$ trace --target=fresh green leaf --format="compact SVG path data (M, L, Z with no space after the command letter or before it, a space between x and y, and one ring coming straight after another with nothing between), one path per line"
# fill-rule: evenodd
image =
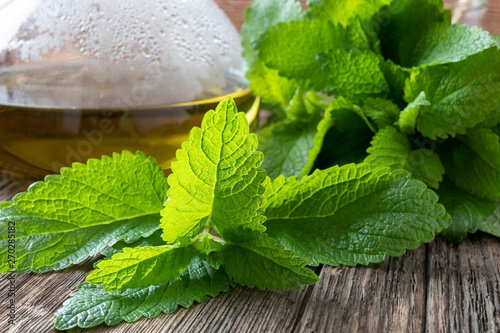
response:
M162 246L165 245L165 241L161 238L162 230L160 229L154 232L154 233L147 237L141 238L132 243L128 243L121 241L116 243L112 246L101 251L101 255L102 254L107 257L111 257L115 254L123 251L124 248L148 247ZM158 225L158 220L156 222Z
M401 108L403 108L408 104L404 99L404 91L406 80L408 80L413 70L406 68L400 66L396 64L390 59L384 63L380 62L380 67L388 84L390 92L388 97Z
M497 201L496 206L496 207L494 211L488 218L484 220L480 226L479 230L488 233L497 237L500 237L500 205Z
M441 235L450 242L459 243L466 238L468 233L475 233L485 219L491 215L495 208L495 202L478 198L472 195L458 189L448 182L444 182L437 192L440 198L440 203L443 204L447 212L451 215L452 223L449 227L441 232Z
M122 292L128 289L145 288L149 286L163 285L175 281L179 277L181 272L185 270L194 256L194 252L189 247L169 246L124 248L122 252L115 254L111 259L102 261L97 264L97 269L91 272L86 280L92 284L103 285L103 289L109 292L115 291Z
M458 62L469 56L495 46L495 40L486 32L476 27L469 27L466 25L454 25L440 24L429 27L424 33L416 44L401 45L401 62L403 66L408 67L419 66L433 64L443 64L453 62ZM415 41L407 41L412 43Z
M280 76L277 70L269 68L261 61L257 61L251 69L247 71L247 77L250 81L249 87L253 90L254 94L262 98L264 104L276 105L283 110L287 108L295 93L298 87L298 85L295 79L291 79Z
M398 119L400 112L399 107L389 100L385 99L378 99L369 98L364 101L363 110L364 114L375 124L378 129L393 125Z
M320 113L323 109L320 105L316 105L317 102L319 102L320 97L315 94L314 91L305 92L303 88L298 88L295 94L291 100L286 108L287 119L292 122L298 123L300 122L305 123L309 123L316 120L319 117Z
M493 128L494 132L500 121L500 105L499 107L495 109L487 115L486 119L478 125L478 127L482 127Z
M262 232L266 229L262 224L265 220L263 207L266 175L265 170L258 168L262 162L262 154L255 151L257 147L257 139L254 134L249 134L249 127L244 114L237 112L234 102L229 98L220 103L216 110L208 112L205 116L201 128L194 128L190 134L190 141L184 144L177 154L178 161L172 164L173 173L168 179L171 185L162 218L163 238L168 241L176 240L179 248L166 250L157 255L153 254L154 263L149 264L150 258L148 253L156 248L147 249L145 258L139 258L142 265L152 271L158 263L163 266L163 257L173 251L187 251L193 247L216 269L222 264L230 278L239 283L264 289L284 288L285 286L294 288L303 283L314 283L318 278L310 271L304 267L307 262L294 257L294 253L283 249L281 245ZM128 267L129 254L124 253L122 258L118 253L108 265L104 262L99 264L103 272L97 275L113 278L108 281L90 278L90 282L98 283L119 284L119 288L143 287L137 283L153 283L147 279L140 281L130 278L131 283L124 285L120 280L116 282L115 272L117 267L129 275L143 267ZM162 277L160 283L170 282L176 272L182 271L186 262L178 260L170 264L172 272ZM244 276L234 267L243 263L247 263ZM217 237L211 234L212 228L217 232ZM111 262L124 261L122 265Z
M436 153L429 149L416 149L410 151L407 156L407 161L404 168L410 172L413 178L423 181L431 187L435 189L439 188L440 183L443 179L443 175L445 170L440 158Z
M55 325L58 330L68 330L75 327L87 328L99 325L104 323L109 326L116 325L122 321L135 322L142 317L153 318L162 313L169 314L174 312L179 305L188 308L196 301L200 303L205 302L208 296L215 297L221 292L226 292L232 284L225 273L221 270L216 270L206 263L195 257L186 270L180 274L180 278L174 282L161 286L152 286L141 289L128 290L121 294L116 292L110 293L106 292L102 286L98 286L87 283L83 283L78 286L78 291L71 296L57 312Z
M426 67L412 73L411 78L407 83L405 90L406 98L408 102L416 101L423 91L431 105L417 106L418 117L416 123L417 130L425 136L432 139L445 138L459 134L465 134L467 129L475 126L486 119L491 112L497 109L500 104L500 71L491 70L494 68L500 68L500 50L493 48L469 57L460 62L437 66Z
M171 243L196 236L205 225L212 225L223 238L225 229L245 225L250 229L264 231L262 224L265 220L261 207L264 188L262 184L266 176L265 170L259 168L263 159L262 153L255 151L257 147L257 137L253 134L249 134L249 126L244 114L238 113L233 100L227 99L220 103L215 111L210 111L205 115L201 128L195 127L190 133L190 141L183 144L182 149L177 151L177 161L172 164L172 173L167 180L171 186L167 194L169 198L162 213L161 227L164 231L163 236L164 240Z
M391 3L391 0L376 0L372 1L356 0L310 0L308 3L310 17L327 20L347 26L353 18L357 17L365 21L370 20L374 14L378 12L382 7Z
M406 169L412 174L413 178L421 180L425 182L430 186L434 188L438 188L441 181L442 181L445 170L438 155L429 149L424 149L412 150L407 136L393 127L385 127L376 134L372 142L372 146L366 151L369 155L364 161L370 163L373 167L384 166L390 166L393 170L400 169Z
M407 163L409 152L411 151L408 139L405 135L393 127L386 127L378 132L374 137L369 148L367 150L368 155L364 162L369 163L374 167L387 166L396 169L403 169Z
M322 88L328 78L327 73L322 70L320 62L318 62L318 54L326 52L334 48L338 48L346 37L346 30L340 27L336 27L331 23L327 21L310 21L304 20L299 22L295 21L278 24L267 31L258 42L256 46L257 50L259 50L261 59L270 67L278 70L281 75L289 78L310 80L314 86Z
M275 124L263 129L259 137L260 144L258 149L263 152L265 157L262 166L267 172L268 175L273 179L282 174L286 177L300 175L308 163L308 154L314 145L314 141L317 131L318 118L307 123L293 122L284 122Z
M252 6L247 9L245 13L245 22L242 28L242 34L244 39L248 39L250 43L254 43L257 40L272 27L283 22L300 21L305 17L300 3L294 0L252 0Z
M399 65L407 56L405 54L412 51L406 49L410 44L412 50L422 38L430 27L441 25L449 26L451 23L451 12L444 9L442 0L399 0L392 1L390 5L375 16L372 22L378 26L379 34L383 53L386 59L390 59Z
M281 24L271 29L264 35L257 45L262 59L269 67L277 69L281 75L291 78L309 80L315 87L344 96L357 99L363 96L374 96L385 95L390 91L380 67L380 58L373 52L361 49L357 52L349 52L344 48L350 44L367 44L358 36L352 36L349 31L339 26L335 26L328 21L301 21Z
M153 158L148 158L142 153L133 154L128 152L114 154L112 158L104 156L101 160L90 159L86 164L75 163L72 168L63 168L60 175L46 177L44 182L37 182L30 187L27 192L16 195L12 202L0 203L0 222L2 254L8 249L7 229L9 220L16 222L16 271L20 273L28 271L43 272L62 269L91 257L122 239L128 243L150 235L159 228L158 221L165 197L167 183L162 171ZM7 256L3 254L0 263L0 272L8 272Z
M245 23L242 27L243 44L244 50L243 55L249 67L246 75L250 82L249 86L255 94L263 98L263 103L274 105L278 105L282 110L286 109L290 101L293 97L298 87L297 82L293 79L286 78L279 75L278 71L267 67L264 62L260 59L257 51L253 48L253 44L271 27L283 22L287 22L301 20L304 16L300 4L292 0L254 0L251 7L248 8L245 14Z
M500 199L500 140L499 136L493 133L491 129L480 128L476 128L468 131L467 135L463 136L458 136L457 139L450 140L439 147L439 153L442 158L446 171L446 176L460 189L466 192L485 199L494 200Z
M239 284L251 287L256 287L262 290L269 289L278 289L282 290L286 287L295 289L299 289L301 284L313 284L318 281L318 277L310 270L304 267L307 263L305 259L295 257L294 252L287 250L275 240L269 237L264 233L252 232L245 230L232 237L239 238L238 244L232 245L224 248L225 265L225 269L229 277Z
M337 95L344 96L356 102L366 99L368 97L385 97L389 92L389 88L380 66L381 58L371 51L365 51L351 52L341 49L334 49L323 55L320 59L321 68L329 74L328 85L332 87L332 92Z
M326 264L333 265L343 264L348 265L364 264L383 261L386 255L397 256L402 255L408 249L415 249L423 242L430 242L437 233L449 225L449 217L442 206L437 203L438 197L420 181L411 179L409 173L403 170L390 171L388 167L374 169L368 164L351 165L353 164L314 172L311 176L301 179L280 177L272 182L273 191L267 190L268 198L266 212L268 219L265 224L269 235L279 240L286 248L307 259L310 265Z
M421 111L429 108L431 104L427 99L424 91L422 91L417 97L414 101L410 102L404 110L400 113L398 124L401 131L408 134L415 134L416 124Z

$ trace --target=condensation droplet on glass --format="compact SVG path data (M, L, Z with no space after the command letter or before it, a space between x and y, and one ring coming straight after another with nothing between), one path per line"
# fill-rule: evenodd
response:
M148 100L140 103L160 104L190 101L202 92L216 87L223 88L228 84L224 73L243 73L244 65L241 55L240 37L226 16L212 1L202 0L181 1L177 0L146 0L140 3L127 0L108 1L104 0L82 1L52 0L39 0L41 5L33 10L26 24L21 25L18 32L5 46L15 61L28 64L35 61L54 63L51 57L71 68L81 70L88 79L89 85L83 88L99 97L100 102L115 106L119 96L137 81L143 79L143 73L155 73L158 90L148 93ZM71 94L71 87L61 86L59 95L50 97L54 103L72 104L72 98L79 103L86 101L81 94ZM109 83L123 85L110 88ZM75 84L81 84L81 79L76 79Z

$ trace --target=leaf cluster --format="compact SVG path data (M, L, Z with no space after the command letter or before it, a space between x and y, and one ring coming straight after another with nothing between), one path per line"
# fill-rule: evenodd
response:
M188 141L181 146L167 182L155 160L144 155L125 152L63 169L60 175L47 177L0 207L0 226L6 231L10 221L16 221L19 258L14 267L18 272L60 270L100 253L107 258L98 262L86 280L56 314L56 327L64 330L76 327L89 327L101 324L114 325L123 320L135 321L144 316L150 318L162 313L172 313L179 305L186 307L227 290L236 284L263 289L299 288L304 284L313 284L319 279L306 265L352 265L383 261L387 255L399 255L428 241L449 224L449 218L433 193L421 181L415 180L404 170L391 171L388 167L375 168L367 163L345 165L317 171L305 178L279 176L273 181L262 168L263 154L257 150L258 138L250 132L245 115L238 112L233 100L228 98L206 114L200 128L193 128ZM12 270L5 255L0 267L4 273ZM7 249L9 238L0 240Z
M412 178L421 180L437 193L453 222L441 235L449 240L457 243L478 229L498 235L500 230L492 230L491 217L500 198L500 144L499 140L500 94L500 52L496 38L478 28L452 24L450 11L444 9L442 0L388 0L366 1L309 0L307 10L303 10L294 0L254 0L253 5L247 12L243 34L246 60L250 64L248 74L250 85L274 114L273 122L263 129L261 149L266 157L263 166L273 178L280 175L305 177L317 169L326 169L336 165L365 162L375 167L385 166L410 172ZM267 16L268 9L282 6L281 15Z

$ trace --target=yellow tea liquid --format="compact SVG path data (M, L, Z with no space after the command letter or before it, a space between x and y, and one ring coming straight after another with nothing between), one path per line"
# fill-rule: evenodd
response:
M0 168L40 178L48 174L58 173L61 167L69 166L74 162L84 162L90 158L100 158L104 155L111 156L113 152L128 150L134 152L140 150L148 156L153 156L168 174L171 162L175 157L175 152L188 137L189 132L193 126L200 126L205 112L214 108L224 95L195 102L162 106L131 108L93 109L79 109L59 107L34 107L22 105L9 105L0 103ZM232 95L241 111L248 111L254 101L250 90L239 88ZM256 113L249 117L255 117Z

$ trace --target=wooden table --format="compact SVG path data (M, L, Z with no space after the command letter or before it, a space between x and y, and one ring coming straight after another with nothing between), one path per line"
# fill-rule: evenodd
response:
M452 245L439 238L399 258L389 258L381 264L353 267L318 267L316 271L322 279L315 285L296 290L264 292L253 289L238 287L206 302L187 309L180 309L172 315L161 315L154 319L142 319L135 323L124 323L111 328L101 326L84 332L125 332L129 333L168 332L348 332L500 332L500 240L478 232L459 245ZM0 332L32 332L36 333L53 332L54 313L91 271L91 263L87 262L63 271L39 275L31 273L16 277L17 323L15 327L8 327L6 306L8 283L4 275L0 280ZM460 6L449 0L446 5L455 10L455 18L472 23L479 23L493 33L500 34L500 0L490 0L490 7L484 16L463 14L468 1L460 1ZM12 177L5 174L0 176L0 201L9 200L16 193L26 189L31 180ZM250 2L246 0L218 1L237 25L241 24L243 8ZM75 328L72 333L85 331Z

